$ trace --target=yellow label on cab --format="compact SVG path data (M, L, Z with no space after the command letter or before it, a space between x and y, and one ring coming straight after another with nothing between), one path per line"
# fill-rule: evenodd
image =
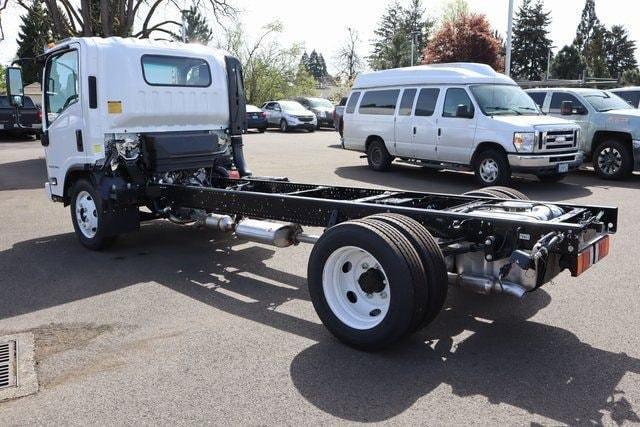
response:
M121 114L122 112L122 102L120 101L107 101L108 107L108 113L111 114Z

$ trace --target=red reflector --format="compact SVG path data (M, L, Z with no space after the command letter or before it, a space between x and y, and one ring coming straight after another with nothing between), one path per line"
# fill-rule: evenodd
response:
M238 171L236 170L231 170L229 171L228 172L228 177L232 179L239 179L240 177L240 175Z
M603 258L609 254L610 243L609 236L605 236L604 238L600 240L597 244L598 248L598 260L602 259Z

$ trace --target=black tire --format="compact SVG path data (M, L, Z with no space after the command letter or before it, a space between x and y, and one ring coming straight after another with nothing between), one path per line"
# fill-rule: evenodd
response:
M495 149L487 149L477 154L475 157L473 166L476 179L479 184L483 186L503 186L509 184L511 177L511 170L506 155L502 152ZM485 165L485 162L492 163L497 170L494 179L488 179L492 176L482 171Z
M393 227L384 222L371 219L343 222L332 227L323 234L313 248L309 259L308 270L308 284L311 300L320 319L333 335L346 344L359 349L371 351L384 348L403 338L411 331L412 321L417 316L416 312L421 308L421 304L416 304L416 288L424 285L426 278L419 256L407 238ZM357 247L370 253L377 261L385 272L387 280L385 286L390 294L388 310L380 322L367 329L351 327L340 319L330 306L323 288L323 272L330 255L346 247Z
M289 131L289 127L287 121L284 119L283 118L280 122L279 128L281 132L285 133Z
M555 173L557 174L552 174L538 175L537 177L541 182L548 183L556 183L561 181L565 178L566 178L568 174L566 173Z
M75 232L81 244L87 248L93 250L101 250L107 248L115 242L117 236L106 236L104 226L104 214L102 206L102 200L98 193L91 182L85 179L78 179L72 186L70 190L70 209L71 217ZM85 191L96 206L93 212L84 212L84 215L93 215L98 220L94 230L95 234L91 236L86 235L81 229L81 225L78 223L79 219L76 213L76 209L78 201L78 196Z
M523 193L517 190L508 187L496 186L486 187L481 189L469 191L464 193L464 195L471 196L489 197L505 199L524 200L529 200L529 197Z
M341 118L338 127L338 132L341 138L342 136L343 138L343 121Z
M258 128L258 132L260 133L264 133L265 132L267 128L265 127L261 127L263 128Z
M367 217L366 219L376 219L388 223L401 233L409 240L420 257L427 279L416 291L416 300L419 310L418 318L414 320L410 329L413 333L432 322L441 311L447 297L448 285L447 269L444 257L436 241L428 230L417 221L409 217L398 214L386 213Z
M372 141L367 149L367 158L368 164L370 168L376 171L384 171L388 170L393 160L393 158L389 153L383 141L378 139Z
M600 178L614 180L626 178L632 174L634 166L633 154L627 145L617 140L609 140L598 144L593 154L593 166L596 173ZM619 161L619 167L617 164Z

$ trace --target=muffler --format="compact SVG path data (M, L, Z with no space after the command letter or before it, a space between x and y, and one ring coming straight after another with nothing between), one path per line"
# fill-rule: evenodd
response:
M237 236L247 240L279 247L286 247L303 243L308 243L313 244L318 240L319 236L303 233L301 225L293 223L281 223L269 221L250 219L242 219L236 223L232 217L228 215L214 214L208 214L201 223L204 226L218 230L228 232L234 231Z
M515 283L504 281L498 281L497 279L480 276L474 276L449 272L448 275L448 281L450 285L456 286L473 291L473 292L486 295L493 294L505 294L517 297L518 298L522 298L527 291L521 286Z

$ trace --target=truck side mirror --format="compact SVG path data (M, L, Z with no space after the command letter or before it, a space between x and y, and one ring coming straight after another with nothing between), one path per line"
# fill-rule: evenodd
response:
M461 104L457 106L456 111L456 117L465 118L471 118L472 116L470 112L469 111L468 106L464 104Z
M572 115L573 113L573 102L571 101L565 100L567 101L562 101L561 104L560 111L561 115Z
M23 100L24 92L23 87L22 72L19 67L8 67L6 70L6 82L7 94L9 98L10 103L15 107L21 107L23 104Z

